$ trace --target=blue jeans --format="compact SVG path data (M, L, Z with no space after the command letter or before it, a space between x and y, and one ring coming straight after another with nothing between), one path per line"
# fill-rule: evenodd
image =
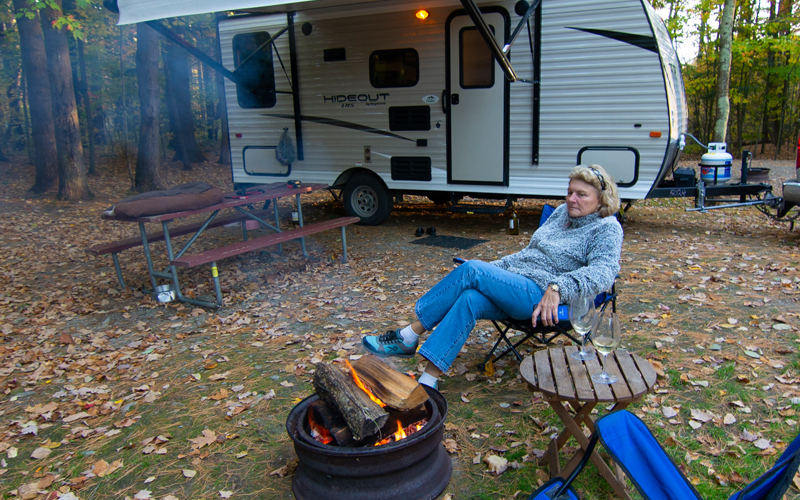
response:
M530 279L482 261L470 260L453 270L418 301L415 309L417 318L428 331L435 329L418 352L441 370L446 372L457 356L478 319L496 320L511 317L517 319L530 318L543 293L536 283Z

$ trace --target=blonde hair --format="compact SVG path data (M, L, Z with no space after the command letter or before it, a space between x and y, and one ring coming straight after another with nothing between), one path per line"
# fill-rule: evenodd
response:
M602 166L594 164L589 166L579 165L573 168L569 176L570 180L576 179L592 185L598 192L600 205L599 213L601 217L607 217L615 214L620 209L620 201L617 186L611 177Z

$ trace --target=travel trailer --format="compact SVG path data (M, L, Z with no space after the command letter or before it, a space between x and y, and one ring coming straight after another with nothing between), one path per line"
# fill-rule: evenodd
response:
M278 0L232 0L224 6L235 14L218 22L222 65L232 79L225 82L233 180L237 185L260 184L281 180L324 183L339 191L347 214L361 217L363 224L379 224L389 217L393 201L405 194L423 195L438 203L456 203L464 197L512 201L521 198L563 198L569 170L577 164L602 164L616 180L623 200L643 199L670 174L679 159L688 120L679 60L661 18L645 0L551 0L474 2L470 0L310 0L290 3ZM154 7L152 0L119 0L120 24L220 10L213 0L183 0ZM292 140L294 151L287 148L283 133Z

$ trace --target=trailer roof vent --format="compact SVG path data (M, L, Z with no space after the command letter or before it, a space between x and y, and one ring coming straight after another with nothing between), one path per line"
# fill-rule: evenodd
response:
M392 131L426 131L430 130L430 107L426 105L420 106L403 106L389 107L389 129Z

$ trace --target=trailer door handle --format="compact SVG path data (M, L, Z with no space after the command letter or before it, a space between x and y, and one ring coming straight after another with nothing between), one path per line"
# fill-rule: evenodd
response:
M451 95L451 104L454 105L458 105L459 103L459 94L455 93Z

